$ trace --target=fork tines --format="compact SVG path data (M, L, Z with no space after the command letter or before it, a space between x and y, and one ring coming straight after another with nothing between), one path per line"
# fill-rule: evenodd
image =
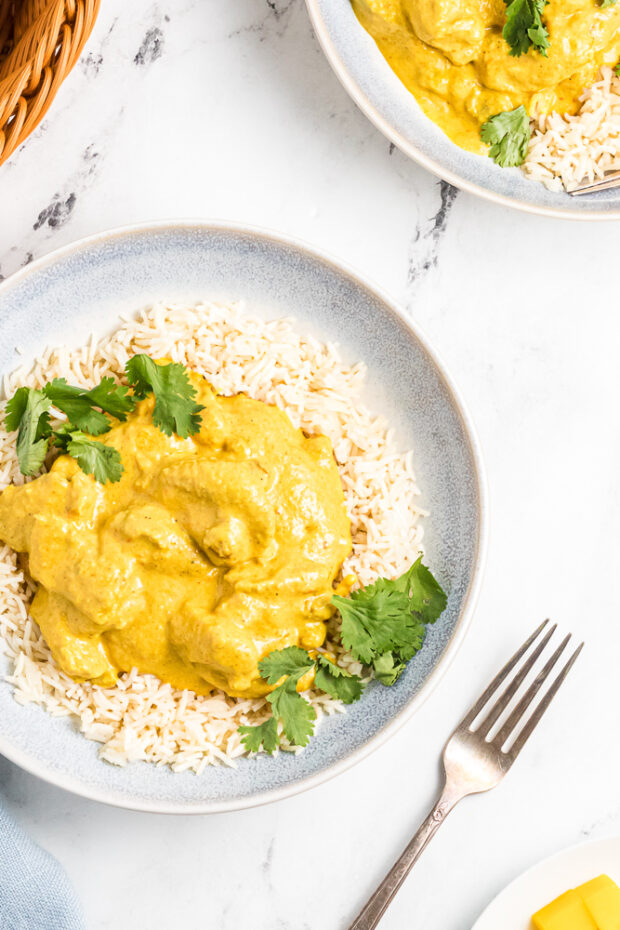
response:
M551 674L571 639L571 633L566 636L538 673L516 705L491 739L490 734L515 697L556 630L556 625L548 626L550 621L546 620L517 651L492 682L462 721L461 726L490 742L513 758L517 756L551 702L583 648L583 641L553 679L528 718L527 712L544 685L552 678ZM511 678L511 673L536 642L535 647L525 662ZM504 681L506 686L481 718L483 712ZM504 749L516 732L516 737L508 749ZM519 724L525 720L525 724L519 733Z

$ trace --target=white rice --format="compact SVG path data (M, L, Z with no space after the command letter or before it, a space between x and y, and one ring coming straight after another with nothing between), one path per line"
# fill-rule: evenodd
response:
M580 99L582 103L577 115L561 115L555 112L535 119L528 154L522 168L530 179L542 182L547 188L554 191L571 190L583 183L602 179L607 172L620 169L620 78L610 67L603 67L597 82L585 90Z
M263 321L244 315L243 307L202 304L196 307L159 305L126 322L111 336L74 350L65 346L47 349L31 366L21 368L4 380L5 398L22 385L39 387L55 376L89 388L106 375L120 376L129 357L140 352L177 361L207 377L218 392L229 394L241 392L284 409L294 424L310 433L322 432L332 440L352 525L353 551L343 568L365 584L380 576L395 577L404 571L421 551L422 532L411 453L395 452L385 421L376 417L359 401L366 371L362 363L349 368L341 360L336 346L296 333L288 320ZM86 738L102 743L101 758L121 766L137 759L199 773L209 764L233 765L245 752L237 731L240 724L258 723L267 717L266 699L234 699L218 691L207 697L175 689L151 675L125 674L112 689L77 683L58 669L27 608L35 588L20 570L15 553L0 544L0 648L11 659L12 673L8 677L18 703L38 702L52 715L72 717ZM15 437L0 426L0 490L12 482L23 483L16 458ZM307 693L318 717L344 711L342 705L321 692ZM336 645L339 662L359 674L361 668ZM0 422L5 421L1 403Z

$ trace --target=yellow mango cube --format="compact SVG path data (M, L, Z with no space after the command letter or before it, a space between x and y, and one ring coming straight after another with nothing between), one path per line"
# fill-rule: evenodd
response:
M598 930L597 925L585 905L580 895L574 889L566 892L541 909L532 916L532 922L536 930Z
M606 875L602 875L578 887L576 891L580 896L599 930L620 930L620 888Z

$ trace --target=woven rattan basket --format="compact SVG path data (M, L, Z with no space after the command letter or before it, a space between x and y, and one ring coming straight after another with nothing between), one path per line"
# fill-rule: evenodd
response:
M0 0L0 166L27 137L43 118L51 104L62 82L74 66L93 27L101 0Z

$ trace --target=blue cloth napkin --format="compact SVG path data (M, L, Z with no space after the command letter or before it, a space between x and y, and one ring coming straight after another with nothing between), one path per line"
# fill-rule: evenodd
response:
M81 907L63 869L55 859L32 841L27 836L8 813L0 799L0 930L84 930L85 926Z

